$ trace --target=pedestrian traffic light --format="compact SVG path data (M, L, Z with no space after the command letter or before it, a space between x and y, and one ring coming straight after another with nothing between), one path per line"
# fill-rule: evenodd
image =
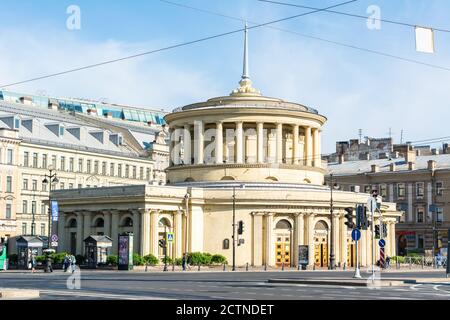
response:
M346 224L348 228L353 229L355 228L355 225L353 221L353 208L345 208L345 210L347 213L345 214L345 218L348 220L345 222L345 226Z
M380 227L379 225L375 225L375 239L380 239Z
M363 218L364 220L364 205L357 205L356 210L356 228L358 229L362 229L364 223Z
M238 234L241 235L243 234L244 230L244 223L243 221L239 221L238 226Z
M165 247L165 240L164 239L160 239L159 242L159 246L163 248Z

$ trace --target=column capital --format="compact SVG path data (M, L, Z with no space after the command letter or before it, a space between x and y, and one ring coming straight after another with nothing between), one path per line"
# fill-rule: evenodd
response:
M305 213L303 212L297 212L292 214L294 215L292 216L297 217L304 217L305 215Z
M272 212L266 212L262 214L265 216L268 217L272 217L276 214Z
M261 212L252 212L251 215L254 216L262 216L267 215L265 213Z

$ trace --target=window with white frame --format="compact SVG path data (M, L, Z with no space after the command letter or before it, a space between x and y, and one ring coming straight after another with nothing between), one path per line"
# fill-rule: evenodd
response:
M424 197L424 182L417 182L416 185L416 198L421 199Z
M442 196L443 194L443 182L436 182L436 195L438 196Z
M397 198L405 198L405 184L403 183L398 183L397 186Z
M424 216L425 218L424 211L425 211L423 207L418 207L416 210L416 222L419 223L424 223Z

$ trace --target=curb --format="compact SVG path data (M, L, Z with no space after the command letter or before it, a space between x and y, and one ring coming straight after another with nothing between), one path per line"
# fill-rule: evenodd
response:
M16 289L0 289L0 300L10 300L29 299L33 299L40 298L40 291L38 290L17 289Z

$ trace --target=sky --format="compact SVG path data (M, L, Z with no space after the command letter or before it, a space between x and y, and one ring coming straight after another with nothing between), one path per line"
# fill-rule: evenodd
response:
M285 32L265 27L249 30L250 75L255 87L265 95L303 104L318 110L329 119L323 130L323 153L334 152L336 142L357 138L359 128L364 136L387 137L390 127L395 143L399 143L403 130L403 142L450 136L447 125L450 114L450 71L412 63L303 36L312 36L439 66L450 68L450 33L435 31L436 54L426 54L415 51L414 28L381 22L380 30L369 30L365 20L324 12L312 14L272 25L292 32ZM256 0L169 0L198 10L173 5L159 0L133 1L113 0L3 0L0 12L0 87L12 83L66 70L178 44L242 28L244 22L221 15L248 20L250 26L303 13L311 10L260 2ZM243 33L234 34L96 68L5 88L12 91L61 97L78 97L162 109L169 111L181 106L228 94L237 87L242 73ZM374 5L380 8L381 18L434 28L450 29L450 2L446 0L359 0L334 9L366 16L368 7ZM337 0L279 0L314 7L323 8L342 2ZM80 9L80 28L68 28L66 20L72 21L73 15L66 10L74 5Z

